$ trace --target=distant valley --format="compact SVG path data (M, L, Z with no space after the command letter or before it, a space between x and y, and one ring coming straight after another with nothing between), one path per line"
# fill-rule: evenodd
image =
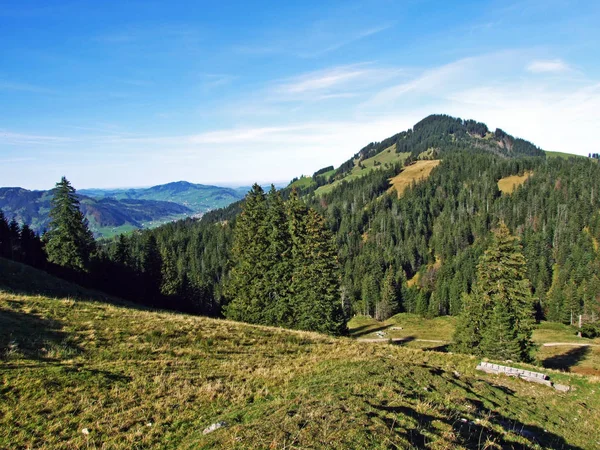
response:
M231 188L190 183L182 181L147 188L125 189L84 189L76 191L80 195L81 208L89 222L91 229L96 237L110 237L127 231L150 228L175 220L192 216L199 216L208 211L224 207L242 198L248 188ZM30 225L36 232L41 233L47 228L49 221L48 213L50 209L51 191L33 191L16 187L0 188L0 208L9 219L15 218L18 222Z

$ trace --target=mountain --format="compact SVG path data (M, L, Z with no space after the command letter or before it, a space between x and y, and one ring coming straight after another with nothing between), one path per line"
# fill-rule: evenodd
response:
M235 201L243 198L245 191L230 188L190 183L185 181L179 181L161 185L154 186L149 188L104 190L100 189L83 189L77 192L83 195L95 198L113 198L119 200L148 200L172 202L186 207L196 214L203 213L207 211L224 207Z
M200 215L208 211L226 206L244 197L244 190L188 183L183 181L168 184L138 189L83 189L77 191L81 202L81 208L89 222L92 230L97 237L107 237L136 229L150 228L181 218ZM48 213L50 209L51 191L31 191L20 188L0 188L0 209L10 218L15 217L19 222L29 224L35 232L42 232L47 228L49 221Z
M294 187L304 194L315 191L316 196L329 192L343 181L349 182L379 169L386 169L398 165L403 166L419 160L441 160L445 154L461 151L480 151L493 154L503 158L516 158L530 156L545 157L545 152L526 140L516 138L500 129L492 131L483 123L472 120L464 120L445 115L431 115L415 124L413 128L396 134L380 142L372 142L364 147L336 169L332 166L318 170L313 176L293 180L289 188Z
M477 360L463 355L329 337L324 335L259 326L144 308L71 285L32 268L0 258L0 371L3 380L0 407L0 448L97 448L128 449L133 447L172 449L211 448L289 448L361 448L535 448L575 449L592 448L600 441L600 398L597 383L580 375L550 371L526 365L526 369L549 373L552 380L575 387L576 391L560 395L548 386L476 371ZM203 433L215 423L212 433Z
M425 119L410 129L364 147L339 167L324 167L311 176L297 179L280 191L285 199L295 187L307 204L322 215L335 238L338 261L341 267L341 288L347 313L373 315L380 301L384 274L391 269L397 288L393 310L432 316L457 315L462 309L462 297L471 291L479 258L486 249L493 229L502 221L519 237L526 259L538 316L566 324L579 314L597 314L600 303L600 254L595 250L600 237L600 166L596 160L582 157L562 158L549 157L535 145L500 130L490 131L483 123L437 115ZM177 279L184 280L195 293L192 302L183 296L170 298L169 307L219 315L228 300L222 282L228 278L229 258L237 216L245 202L239 200L225 208L206 213L200 221L179 221L127 239L131 271L138 272L147 233L153 234L163 252L171 253ZM105 248L108 254L115 251L114 243Z
M97 237L108 236L135 229L153 227L172 220L179 219L190 215L194 212L185 206L176 203L165 201L149 200L101 198L96 199L85 196L79 195L82 210L89 222L90 228ZM8 218L14 217L18 222L30 225L33 230L40 233L47 229L50 220L48 216L52 196L51 191L32 191L20 188L0 188L0 208Z

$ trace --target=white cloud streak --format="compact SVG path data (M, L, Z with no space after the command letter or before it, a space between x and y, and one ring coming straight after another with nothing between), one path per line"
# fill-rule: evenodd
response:
M550 60L536 60L529 63L526 68L527 71L533 73L559 73L566 72L572 69L563 61L559 59L552 59Z
M598 151L596 131L600 128L597 112L600 108L600 81L571 77L567 72L543 78L522 69L534 59L528 52L504 52L462 59L418 71L413 68L388 68L370 64L333 67L281 80L232 106L243 111L229 127L172 135L131 133L91 134L66 137L0 131L0 153L7 144L41 148L48 146L76 153L84 144L87 154L75 181L79 187L114 185L159 183L180 179L208 183L243 182L290 179L302 173L309 174L320 167L340 164L369 142L382 139L410 127L428 114L441 113L483 121L492 128L499 127L514 135L530 140L545 149L585 154ZM118 155L125 167L112 169L110 180L105 180L94 171L94 164L101 164L112 155ZM307 98L313 100L330 95L327 103L306 104ZM301 115L292 113L298 105L308 105ZM256 110L272 109L270 116L257 115ZM56 177L55 173L44 175L40 166L40 177ZM35 170L24 163L25 170Z

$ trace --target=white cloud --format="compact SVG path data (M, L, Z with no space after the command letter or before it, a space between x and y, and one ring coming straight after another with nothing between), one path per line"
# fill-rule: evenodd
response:
M314 73L300 77L296 80L288 84L285 84L279 88L283 92L293 94L329 89L351 81L363 78L371 72L365 69L355 68L356 66L343 67Z
M286 102L295 101L300 103L315 102L325 100L354 98L383 85L401 74L402 70L386 67L376 67L371 63L361 63L350 65L332 67L303 74L282 80L273 87L268 89L264 98L273 102Z
M526 67L526 71L533 73L559 73L569 71L570 69L569 65L563 61L559 59L553 59L549 60L535 60L529 63Z
M39 145L60 144L70 142L74 139L68 137L44 135L30 134L17 133L4 130L0 130L0 144L23 145Z
M5 144L24 144L37 149L52 145L52 149L68 151L82 159L81 170L73 168L79 179L72 179L79 188L92 186L160 183L180 179L206 183L246 182L270 180L287 180L303 173L310 174L320 167L340 164L365 145L411 127L419 120L432 113L444 113L485 122L491 128L500 127L512 134L529 140L545 149L585 154L598 151L596 131L600 128L597 112L600 108L600 80L591 81L584 77L574 78L568 73L542 79L521 69L534 59L529 52L502 52L457 60L446 64L419 70L402 67L391 68L370 64L333 67L284 79L258 89L251 96L224 106L244 112L231 119L228 112L223 126L175 135L158 131L146 133L105 132L90 128L88 134L65 137L0 131L0 153ZM28 178L49 184L59 173L45 173L43 168L24 163L18 177L37 171ZM94 167L117 155L125 165L111 169L111 178L105 179ZM0 175L8 181L17 165L16 161L10 170L3 171ZM328 97L330 101L319 103L313 100ZM27 158L30 154L13 155ZM268 110L264 115L256 113Z

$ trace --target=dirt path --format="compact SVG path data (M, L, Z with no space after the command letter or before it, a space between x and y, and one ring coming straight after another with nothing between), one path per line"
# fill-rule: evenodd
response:
M569 343L555 342L551 342L549 343L545 343L541 345L544 347L567 346L584 347L596 347L600 346L600 345L596 344L580 343Z

